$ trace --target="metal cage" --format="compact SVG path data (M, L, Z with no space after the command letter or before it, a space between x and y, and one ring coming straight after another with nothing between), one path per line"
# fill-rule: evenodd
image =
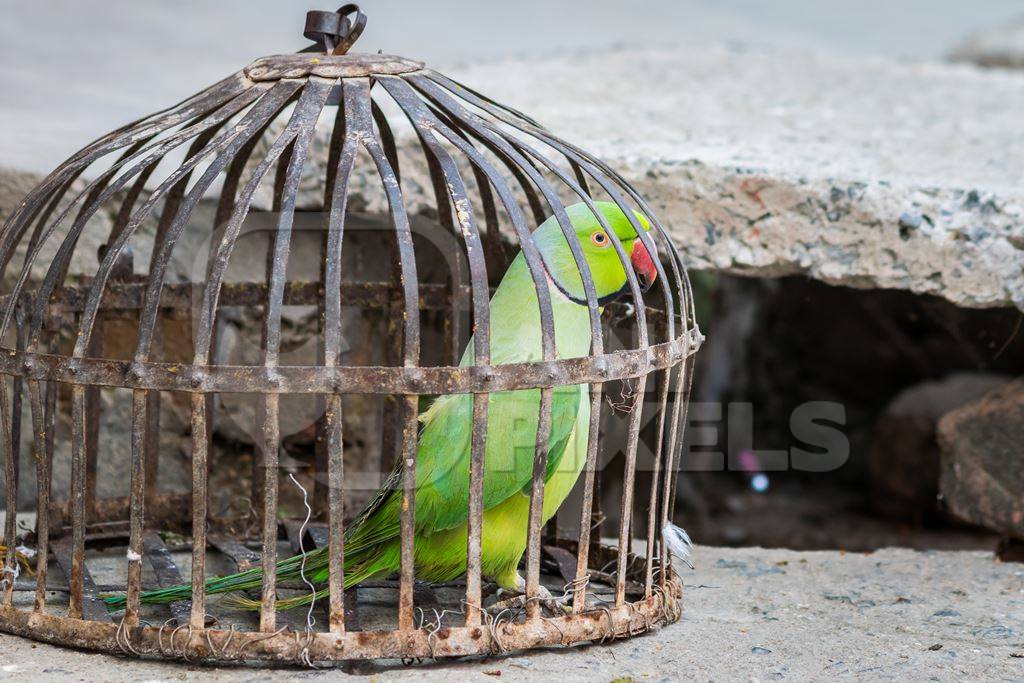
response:
M678 619L682 587L661 534L670 518L694 353L700 345L689 282L679 253L644 199L613 169L522 115L408 58L347 52L366 22L358 8L346 5L337 12L309 12L305 34L318 43L299 54L265 57L175 106L120 128L85 147L50 174L8 218L0 247L3 278L0 419L6 486L5 562L0 630L43 641L97 650L215 662L254 660L292 662L461 656L630 636ZM489 393L523 388L541 389L525 565L526 609L497 616L488 611L480 564L484 447ZM466 579L438 588L414 579L414 486L419 396L474 394ZM343 532L348 512L343 428L378 433L377 460L405 459L399 579L343 591ZM660 282L645 303L629 259L609 229L628 276L628 294L601 314L592 278L564 208L570 202L593 203L598 196L621 206L655 259ZM568 539L540 523L552 390L572 384L589 384L591 406L586 467L578 487L578 530ZM555 350L549 283L530 231L550 215L560 222L580 269L589 308L592 352L583 358L558 358ZM539 298L544 358L515 365L490 364L490 290L518 249L524 256ZM321 627L295 626L277 608L274 568L286 540L301 549L313 544L330 548L329 597ZM240 479L250 498L247 512L232 515L211 508L211 477L235 455L213 435L221 396L254 396L252 477ZM314 400L319 410L309 471L314 490L306 520L279 512L282 404L296 397ZM214 621L204 589L213 556L226 568L261 565L265 573L257 622ZM108 454L99 436L105 393L130 393L127 496L97 494L97 461ZM318 273L306 281L293 278L288 262L307 177L323 189ZM468 270L468 280L452 272L427 283L420 274L410 198L417 191L427 198L417 210L450 236L449 260ZM387 225L386 249L349 243L353 183L374 177ZM162 436L171 399L184 408L190 477L185 491L161 491ZM267 268L256 280L232 281L227 272L246 224L262 213L273 223L263 254ZM316 310L316 362L282 364L283 311L293 305ZM349 361L343 336L350 311L375 316L384 361L365 365ZM257 312L243 324L260 334L256 361L236 364L223 357L221 323L229 309ZM213 207L202 272L187 278L173 276L175 258L196 228L198 207ZM598 471L604 419L626 424L621 469ZM342 240L356 259L388 261L391 275L383 281L354 281L342 266ZM140 606L140 590L189 580L192 600L162 606ZM601 545L601 480L621 489L612 545ZM572 598L567 614L546 617L535 599L544 583ZM344 401L378 400L378 422L343 417ZM390 627L360 627L370 594L395 621ZM101 209L110 211L99 255L83 254ZM63 500L50 481L66 447L71 493ZM113 588L128 593L124 615L108 613L97 595ZM645 495L636 496L641 442L654 453L644 472ZM474 364L455 367L470 330L475 335ZM168 338L168 321L184 321L190 348ZM324 169L311 162L319 132L329 135ZM427 362L421 338L443 339L441 357ZM629 385L628 400L608 408L608 388ZM37 479L33 503L20 505L29 469ZM404 171L424 167L426 187L412 189ZM608 349L614 326L628 330L626 348ZM101 567L121 580L108 587L94 579ZM454 591L454 609L445 615L441 590ZM79 258L96 260L91 272L73 272ZM633 208L650 219L651 233L639 229Z

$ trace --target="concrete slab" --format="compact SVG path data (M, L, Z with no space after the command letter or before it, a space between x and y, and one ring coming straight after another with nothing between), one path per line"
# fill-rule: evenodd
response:
M805 274L826 282L861 287L896 288L939 295L964 306L1024 306L1024 139L1018 133L1020 112L1024 110L1024 73L985 71L971 66L828 57L790 50L683 46L670 49L603 51L540 60L499 62L460 70L453 76L499 100L531 114L546 126L622 169L667 221L693 267L751 275Z

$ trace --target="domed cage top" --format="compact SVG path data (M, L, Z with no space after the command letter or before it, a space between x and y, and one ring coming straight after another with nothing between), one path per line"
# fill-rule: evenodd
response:
M318 43L299 54L265 57L179 104L107 134L72 156L34 189L3 225L0 265L3 274L0 439L5 465L5 561L0 630L52 642L107 651L212 661L253 660L303 662L468 655L628 636L677 619L682 588L666 545L694 355L700 343L689 282L679 253L644 199L615 170L520 114L408 58L347 52L366 23L358 7L347 5L336 12L309 12L305 35ZM419 417L434 397L472 394L464 578L432 585L416 580L416 472ZM531 429L524 597L517 608L497 609L481 564L488 415L491 396L526 389L540 391L535 427ZM401 519L398 576L344 589L345 527L363 502L349 483L372 463L384 474L400 461ZM589 394L585 468L563 513L575 527L570 539L542 519L555 392L578 384ZM525 261L540 320L540 357L492 364L491 294L518 252ZM533 234L550 217L564 235L580 277L589 325L589 353L562 358L557 347L553 300L561 296ZM581 203L597 219L626 273L626 289L616 301L602 299L566 208ZM284 543L302 557L312 547L327 548L326 597L298 614L278 608L283 596L315 588L276 580L276 562L289 554ZM253 567L263 570L255 616L224 608L207 595L207 578ZM597 201L617 205L654 261L655 287L641 277ZM140 593L191 581L190 596L166 605L143 604ZM569 601L562 614L544 615L545 585ZM108 611L102 595L125 592L124 612ZM184 462L177 491L165 479ZM645 541L646 553L634 553L635 529ZM297 404L300 425L282 427ZM620 498L605 514L600 501L611 494ZM472 333L471 354L458 364ZM605 528L614 545L600 543Z

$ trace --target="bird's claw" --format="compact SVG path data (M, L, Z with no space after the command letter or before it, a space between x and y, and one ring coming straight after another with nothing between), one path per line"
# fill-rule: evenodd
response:
M564 616L572 611L567 604L567 596L554 597L546 587L540 586L537 592L536 600L545 611L551 616ZM516 610L524 608L529 600L524 592L509 598L500 600L487 609L488 614L495 616L506 610ZM499 596L506 591L502 590L498 591Z

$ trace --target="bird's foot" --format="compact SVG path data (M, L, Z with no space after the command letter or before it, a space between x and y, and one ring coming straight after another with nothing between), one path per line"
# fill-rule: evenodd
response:
M536 600L550 616L563 616L571 611L567 604L568 600L567 596L554 597L547 588L542 585L538 587L537 595L533 598L527 598L525 591L525 582L521 577L517 577L517 587L511 590L499 589L498 594L499 599L506 592L517 593L511 597L499 600L487 610L493 617L506 610L514 611L525 608L526 604L530 601Z

